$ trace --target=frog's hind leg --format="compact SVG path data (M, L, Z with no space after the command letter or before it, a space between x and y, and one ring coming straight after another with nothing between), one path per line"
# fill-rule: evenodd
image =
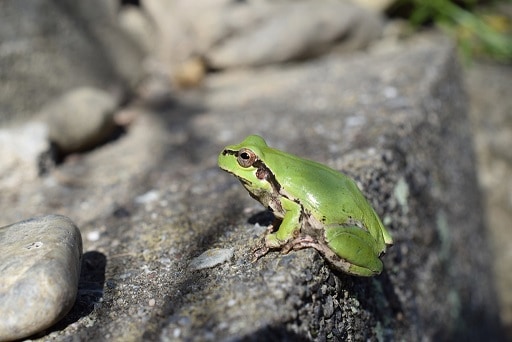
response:
M281 251L281 253L286 254L291 250L298 250L308 248L313 248L317 250L324 258L331 261L332 266L341 271L348 273L354 273L350 272L352 265L339 257L331 250L325 244L321 244L310 236L306 236L297 238L289 242L285 245Z
M351 264L351 268L357 269L356 274L361 275L374 275L378 274L382 271L383 265L379 258L380 252L376 247L373 238L369 232L357 226L337 226L333 227L326 227L325 232L325 237L327 245L336 252L337 255ZM364 274L358 274L362 269Z
M369 242L371 237L367 231L355 226L346 227L342 226L327 227L325 231L325 242L321 242L309 236L300 237L289 242L284 249L288 251L292 249L296 250L306 248L315 248L337 269L350 274L361 276L371 276L381 273L383 265L381 261Z

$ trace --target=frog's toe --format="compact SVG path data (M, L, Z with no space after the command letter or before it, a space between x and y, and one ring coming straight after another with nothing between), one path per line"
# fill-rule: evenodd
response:
M264 244L260 244L255 248L253 249L252 253L252 257L251 262L255 262L260 258L267 254L268 253L270 249L266 246Z

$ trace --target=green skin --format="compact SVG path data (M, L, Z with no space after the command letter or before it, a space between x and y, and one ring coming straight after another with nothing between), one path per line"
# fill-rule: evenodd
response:
M250 135L240 144L227 146L218 157L219 167L237 177L253 197L274 213L277 222L270 226L263 242L255 251L255 260L264 255L271 249L281 249L282 253L305 248L315 248L337 269L353 275L364 276L372 276L381 273L383 266L379 256L386 251L386 245L392 245L392 239L376 213L358 188L354 181L345 175L319 163L305 159L268 147L264 139L256 135Z

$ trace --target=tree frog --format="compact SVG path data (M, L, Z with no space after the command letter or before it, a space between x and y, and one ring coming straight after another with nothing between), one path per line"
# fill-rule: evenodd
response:
M276 221L270 226L264 239L254 253L256 260L272 249L280 249L283 254L305 248L314 248L336 269L356 276L371 276L379 274L384 266L379 257L392 242L392 238L375 212L353 180L346 175L314 161L309 160L269 147L262 137L252 134L239 144L225 147L218 157L218 167L236 176L252 197L260 202L274 214Z

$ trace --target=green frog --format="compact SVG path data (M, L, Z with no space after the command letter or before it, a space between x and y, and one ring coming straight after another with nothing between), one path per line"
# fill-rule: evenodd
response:
M280 249L282 253L305 248L314 248L336 269L356 276L373 276L381 273L383 265L379 257L392 242L392 238L375 211L361 192L354 181L346 175L317 162L309 160L269 147L262 137L255 135L250 135L239 144L225 147L218 157L218 167L236 176L252 197L257 200L274 214L276 221L268 230L264 239L254 253L256 260L270 251Z

